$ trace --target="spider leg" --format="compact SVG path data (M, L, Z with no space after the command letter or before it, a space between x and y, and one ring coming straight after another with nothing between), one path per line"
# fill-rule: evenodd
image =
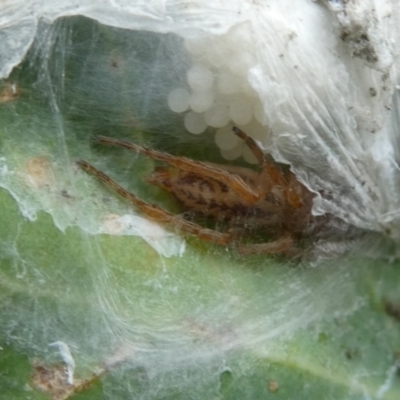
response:
M237 247L238 252L242 255L269 254L274 254L287 253L292 255L296 254L294 246L294 240L292 236L287 234L272 242L255 244L244 244Z
M234 126L231 130L240 138L241 138L250 149L253 153L259 163L263 168L265 164L273 162L272 161L272 159L270 159L262 152L260 148L255 141L241 130L238 128Z
M294 174L290 172L286 177L282 172L280 168L276 166L272 158L262 152L260 148L254 140L238 128L236 127L231 128L235 134L243 140L250 149L262 167L262 171L259 176L259 181L258 192L260 195L265 195L271 190L272 186L277 185L284 189L286 201L293 208L300 208L303 204L301 197L293 188L297 187L301 193L304 187L297 180ZM309 192L306 189L305 192Z
M154 204L149 204L140 199L136 196L125 189L108 176L89 163L83 160L77 161L78 166L86 172L92 174L104 183L129 201L135 206L139 208L149 219L163 224L167 224L176 227L180 230L198 237L203 240L222 245L229 245L233 240L232 235L215 231L210 229L204 228L196 224L168 212Z
M274 161L271 156L264 154L253 138L250 137L237 127L233 127L232 129L235 134L242 139L252 152L258 161L262 168L262 172L260 176L266 175L276 186L276 184L286 187L287 183L281 170L274 163Z
M217 180L227 185L245 200L252 204L257 203L262 197L263 195L254 190L238 175L227 171L223 169L200 162L191 160L187 158L174 156L169 154L154 150L128 142L104 136L99 136L94 139L103 144L119 146L139 153L150 157L157 160L165 162L181 170L194 173Z

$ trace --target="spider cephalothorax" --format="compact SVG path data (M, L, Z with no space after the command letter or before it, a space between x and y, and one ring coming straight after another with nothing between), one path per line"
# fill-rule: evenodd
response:
M260 172L241 167L194 161L184 157L177 157L131 143L101 136L95 139L100 143L122 147L169 164L165 166L157 167L148 179L150 183L158 185L169 191L182 205L185 210L212 218L225 220L230 227L225 233L203 227L178 215L174 215L155 205L147 203L126 190L106 175L84 160L77 161L81 168L97 177L141 210L148 218L177 228L182 231L196 236L204 240L222 245L231 245L236 247L241 254L268 253L290 253L295 246L294 242L308 232L314 221L311 211L314 194L298 181L292 172L283 170L271 159L263 153L254 140L238 129L234 128L235 133L244 140L259 161L261 168ZM242 244L240 234L255 230L264 230L276 239L272 242L253 244Z

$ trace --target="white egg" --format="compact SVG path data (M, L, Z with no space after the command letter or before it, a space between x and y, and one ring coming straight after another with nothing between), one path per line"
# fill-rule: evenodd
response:
M228 71L223 71L218 74L217 83L217 87L218 91L222 94L230 95L233 94L238 93L241 91L242 85L242 79L239 77L234 75Z
M229 113L229 109L227 104L222 102L218 102L213 104L213 106L205 112L205 120L208 125L215 128L219 128L223 127L228 124L230 118Z
M212 87L214 78L212 71L203 65L201 64L195 64L187 71L187 80L190 87L195 91L206 91Z
M232 97L229 103L229 111L230 117L235 124L242 125L246 125L251 121L253 112L252 106L249 100L242 96L236 96Z
M214 94L210 91L205 91L207 92L196 92L192 93L189 99L190 108L194 111L199 113L203 112L207 110L212 106L214 98Z
M265 121L265 114L263 106L260 101L261 100L257 99L253 101L253 110L254 116L259 123L263 124Z
M243 157L245 161L251 164L258 164L258 160L257 159L253 153L248 146L245 146L243 152Z
M222 150L231 150L236 147L241 140L238 136L233 133L232 129L232 125L228 125L224 127L217 130L216 133L215 137L215 141L218 147Z
M221 154L224 159L229 160L234 160L238 158L242 155L244 146L244 143L241 141L239 141L237 145L233 148L229 150L227 150L221 149Z
M179 113L186 111L189 107L189 96L190 96L187 90L183 88L176 88L169 93L168 98L168 105L170 109L174 112Z
M199 134L203 132L204 132L207 127L207 125L204 119L204 114L198 113L192 111L186 114L184 120L184 125L185 127L190 133L195 134Z

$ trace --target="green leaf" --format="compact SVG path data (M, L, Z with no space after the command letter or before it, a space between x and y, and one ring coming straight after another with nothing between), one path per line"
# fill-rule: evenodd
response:
M75 378L88 382L74 398L211 399L361 399L398 399L400 395L399 363L400 325L399 264L368 259L355 252L313 266L299 265L278 257L258 256L242 258L227 249L202 243L196 239L189 239L183 256L163 257L140 237L118 235L118 226L109 226L110 216L135 213L126 202L76 167L75 160L81 158L89 160L140 197L174 211L179 210L166 193L143 184L142 178L152 170L155 162L124 151L92 145L90 138L99 133L130 139L179 154L215 160L212 142L186 137L177 117L169 115L163 98L180 76L168 63L158 66L159 58L172 51L175 61L183 50L177 37L146 32L130 32L103 26L82 18L70 18L43 27L31 52L10 79L18 85L19 97L0 106L1 127L0 212L0 366L1 399L48 398L33 383L34 365L40 363L51 368L64 363L59 351L48 345L60 340L68 345L76 363ZM159 90L149 90L152 107L144 108L145 95L137 89L150 84ZM181 239L161 236L167 247Z

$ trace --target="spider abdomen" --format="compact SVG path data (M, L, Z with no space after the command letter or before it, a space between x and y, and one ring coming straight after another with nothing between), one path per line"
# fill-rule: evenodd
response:
M246 225L250 226L255 229L260 227L273 226L277 227L281 225L281 213L282 209L275 200L269 202L262 198L257 204L250 204L229 187L225 184L215 179L209 178L202 175L191 172L182 171L170 166L156 167L156 169L147 180L148 182L162 187L170 192L182 205L186 209L215 219L232 220L236 222L242 221ZM244 177L247 182L251 181L253 171L246 170L248 176Z

